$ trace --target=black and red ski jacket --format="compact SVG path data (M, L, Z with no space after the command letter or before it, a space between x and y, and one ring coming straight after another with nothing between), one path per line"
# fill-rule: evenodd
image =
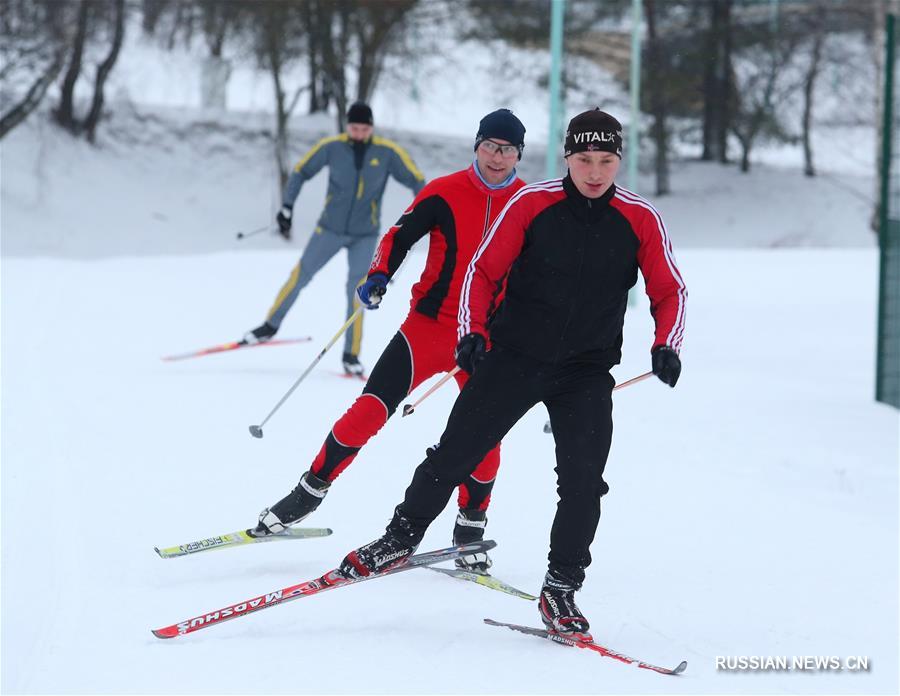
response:
M519 177L503 189L488 189L472 167L430 181L416 197L411 205L380 241L368 274L382 273L392 278L414 244L425 235L430 233L429 248L425 267L420 279L412 288L411 309L449 326L456 327L460 292L464 275L471 259L482 240L508 201L525 184ZM488 306L494 302L499 288L494 286Z
M638 268L643 274L655 324L653 347L665 345L679 351L682 343L687 291L675 261L667 231L659 214L644 198L614 185L600 198L590 199L582 195L569 177L531 184L519 190L502 211L470 263L465 276L459 311L459 337L475 332L488 337L488 320L494 288L507 277L505 299L489 323L490 341L544 361L556 363L578 356L608 362L610 366L619 362L628 290L636 284Z

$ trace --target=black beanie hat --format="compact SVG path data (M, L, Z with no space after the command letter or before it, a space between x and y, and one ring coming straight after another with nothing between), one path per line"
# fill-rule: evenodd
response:
M574 153L589 151L604 151L616 154L621 160L622 154L622 126L619 121L607 113L597 108L578 114L569 122L565 137L564 156L567 157Z
M502 108L488 114L481 119L476 137L475 150L483 140L491 138L503 139L518 147L520 155L524 146L524 137L526 130L521 121L508 109Z
M347 122L350 123L373 125L373 113L370 106L363 102L354 102L349 108L347 112Z

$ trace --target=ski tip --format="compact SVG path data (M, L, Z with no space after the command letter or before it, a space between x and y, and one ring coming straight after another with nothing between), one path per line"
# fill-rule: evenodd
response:
M252 425L248 427L251 434L254 438L261 439L263 436L263 432L261 426L257 425Z
M683 673L686 669L687 667L687 663L686 661L682 661L677 667L672 670L672 673L676 675Z
M154 550L161 558L165 558L165 557L158 547L155 547L154 545Z
M174 637L178 634L172 630L174 629L151 629L152 634L156 637L160 639L169 639Z
M489 550L494 548L497 546L497 542L493 540L484 540L484 541L480 543L483 545L483 549L485 550Z
M407 404L403 406L402 415L402 417L405 417L413 413L415 409L411 405Z

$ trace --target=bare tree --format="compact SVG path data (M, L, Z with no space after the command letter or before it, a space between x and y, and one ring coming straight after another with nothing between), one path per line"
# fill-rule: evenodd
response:
M105 0L101 2L89 0L81 0L78 6L75 32L70 49L69 62L61 88L60 102L54 113L57 123L75 136L84 134L89 142L95 142L97 126L102 115L105 83L117 60L124 37L125 15L125 0ZM104 27L111 32L109 51L96 69L90 108L87 115L81 120L75 115L74 92L76 84L83 71L84 55L86 44L102 31Z
M803 82L803 90L802 139L804 155L804 175L811 178L816 174L813 162L813 156L811 138L815 88L816 81L820 72L823 45L825 40L826 16L827 9L825 4L818 1L813 9L813 16L811 24L810 58Z
M255 50L258 62L270 72L275 100L275 123L274 154L279 175L279 183L282 188L289 177L287 130L288 121L300 97L309 85L298 85L289 95L285 83L285 72L303 52L303 14L297 6L277 0L260 0L249 7L248 19L252 22L256 33Z
M644 0L644 9L647 26L647 70L653 77L653 83L648 90L650 101L650 110L654 118L652 134L655 145L656 195L663 195L671 192L669 176L667 116L668 111L667 98L668 73L665 48L658 34L657 0Z
M784 116L777 107L799 86L790 80L784 68L791 62L796 46L788 37L783 40L773 41L770 48L758 44L744 51L741 56L741 65L734 79L735 88L734 111L731 122L731 130L741 145L741 172L748 172L750 168L750 154L753 147L761 136L787 141L791 137L782 123Z
M345 124L344 120L347 107L347 90L346 67L348 60L350 28L350 17L352 9L350 0L338 0L334 3L330 0L315 0L317 7L320 34L316 45L321 52L321 71L323 78L323 91L327 101L334 100L337 111L337 129L343 131Z
M703 89L703 147L701 159L707 161L718 161L724 163L728 161L727 142L730 123L733 88L731 81L733 73L732 62L732 10L733 0L706 0L709 11L709 25L704 42L705 46Z
M97 124L101 118L104 99L104 89L105 83L118 57L124 37L125 5L125 0L113 0L114 7L113 30L113 35L109 52L104 60L98 65L94 85L94 91L90 110L83 125L87 140L91 143L95 142Z
M390 38L402 24L405 17L416 4L417 0L369 0L359 3L353 15L352 30L355 37L358 56L357 77L357 100L364 101L370 100L382 68L384 57L388 51Z
M90 4L87 0L80 0L78 7L75 32L72 41L68 65L62 84L59 104L54 113L58 124L73 134L77 134L79 130L79 123L75 118L74 95L75 86L82 69L83 55L88 32L88 23Z
M142 20L142 30L148 35L153 35L156 31L157 26L164 13L172 7L173 0L142 0L141 6Z
M65 61L64 18L65 10L49 0L8 0L0 19L0 89L4 110L0 119L0 139L22 122L40 105L49 87L57 77Z

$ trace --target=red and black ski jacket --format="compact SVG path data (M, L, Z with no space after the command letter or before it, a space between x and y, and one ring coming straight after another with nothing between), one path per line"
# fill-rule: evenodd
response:
M414 244L430 232L429 248L425 267L420 279L412 288L411 309L453 327L457 325L459 297L464 274L472 257L493 223L513 194L525 185L519 177L502 189L488 189L472 167L433 180L426 185L397 222L381 239L368 274L382 273L392 278ZM499 285L495 284L488 302L488 310L494 304Z
M656 327L653 346L666 345L678 351L682 342L687 291L675 261L665 226L658 212L642 197L614 185L600 198L590 199L582 195L569 176L528 185L515 194L494 223L468 267L460 300L459 337L473 332L488 337L488 318L495 286L508 275L505 298L490 322L489 332L491 341L546 362L556 363L578 356L615 364L619 361L628 290L636 284L638 268L643 273Z

